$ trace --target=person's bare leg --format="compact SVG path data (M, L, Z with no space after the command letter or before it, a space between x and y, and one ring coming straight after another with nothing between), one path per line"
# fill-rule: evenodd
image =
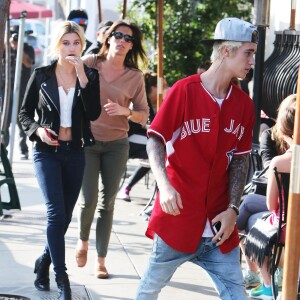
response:
M262 266L260 270L263 280L265 286L270 286L271 284L271 275L268 269L267 265L268 265L267 261L267 257L266 257Z
M244 281L246 288L255 287L261 282L261 277L260 277L258 265L250 260L245 254L245 247L243 238L240 242L240 245L241 251L245 259L246 264L246 268L242 270L243 276ZM243 233L246 231L242 232Z
M256 263L251 261L245 254L245 246L242 240L240 243L240 247L244 256L246 262L247 268L256 273L260 272L259 271L259 269Z

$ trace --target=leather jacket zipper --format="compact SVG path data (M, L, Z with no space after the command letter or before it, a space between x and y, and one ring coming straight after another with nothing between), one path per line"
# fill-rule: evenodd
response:
M43 87L43 83L41 86L41 88L46 95L47 95L49 99L52 103L53 105L56 109L60 117L60 114L56 106L53 101L52 101L50 96L49 95ZM50 108L51 111L51 109L50 105L49 104L47 100L45 98L44 96L44 98L47 104L48 109L49 109L49 108L50 106ZM48 104L49 106L49 107L48 107Z
M51 107L47 100L46 99L42 93L41 95L42 99L45 103L47 108L48 108L49 111L52 111Z

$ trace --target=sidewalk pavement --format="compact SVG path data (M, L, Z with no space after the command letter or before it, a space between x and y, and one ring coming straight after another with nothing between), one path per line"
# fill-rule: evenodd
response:
M96 258L95 243L95 221L90 236L88 259L87 265L83 268L78 268L74 257L77 238L77 230L76 209L66 237L66 262L73 295L73 299L83 300L88 299L110 300L114 299L123 300L133 299L141 276L145 270L153 242L144 235L147 223L145 219L139 215L151 194L153 187L153 177L150 173L150 185L148 190L143 179L131 190L131 203L116 199L114 220L107 260L107 268L110 274L110 279L98 279L93 276L94 264ZM32 160L22 161L15 156L12 166L19 195L22 209L21 211L4 211L7 216L0 221L0 299L2 294L13 294L27 297L32 300L45 299L56 299L57 290L53 271L51 268L51 292L39 292L34 288L33 283L35 276L33 269L35 260L42 252L46 237L45 230L46 226L45 209L40 191L33 172ZM159 300L169 300L196 299L211 300L219 298L205 272L191 263L186 263L177 270L168 286L163 289L159 296ZM2 186L1 191L2 199L8 199L7 190Z

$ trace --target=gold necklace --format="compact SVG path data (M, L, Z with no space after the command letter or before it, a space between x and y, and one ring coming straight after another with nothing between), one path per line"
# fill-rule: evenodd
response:
M63 89L65 90L66 94L68 94L71 88L74 87L74 76L69 83L66 83L66 82L63 77L60 71L60 69L61 68L57 67L59 76L63 84Z

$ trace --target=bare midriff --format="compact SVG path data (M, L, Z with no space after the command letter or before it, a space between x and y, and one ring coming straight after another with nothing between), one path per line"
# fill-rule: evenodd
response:
M58 138L59 140L66 141L71 141L72 139L72 134L71 127L63 128L65 127L60 127Z

